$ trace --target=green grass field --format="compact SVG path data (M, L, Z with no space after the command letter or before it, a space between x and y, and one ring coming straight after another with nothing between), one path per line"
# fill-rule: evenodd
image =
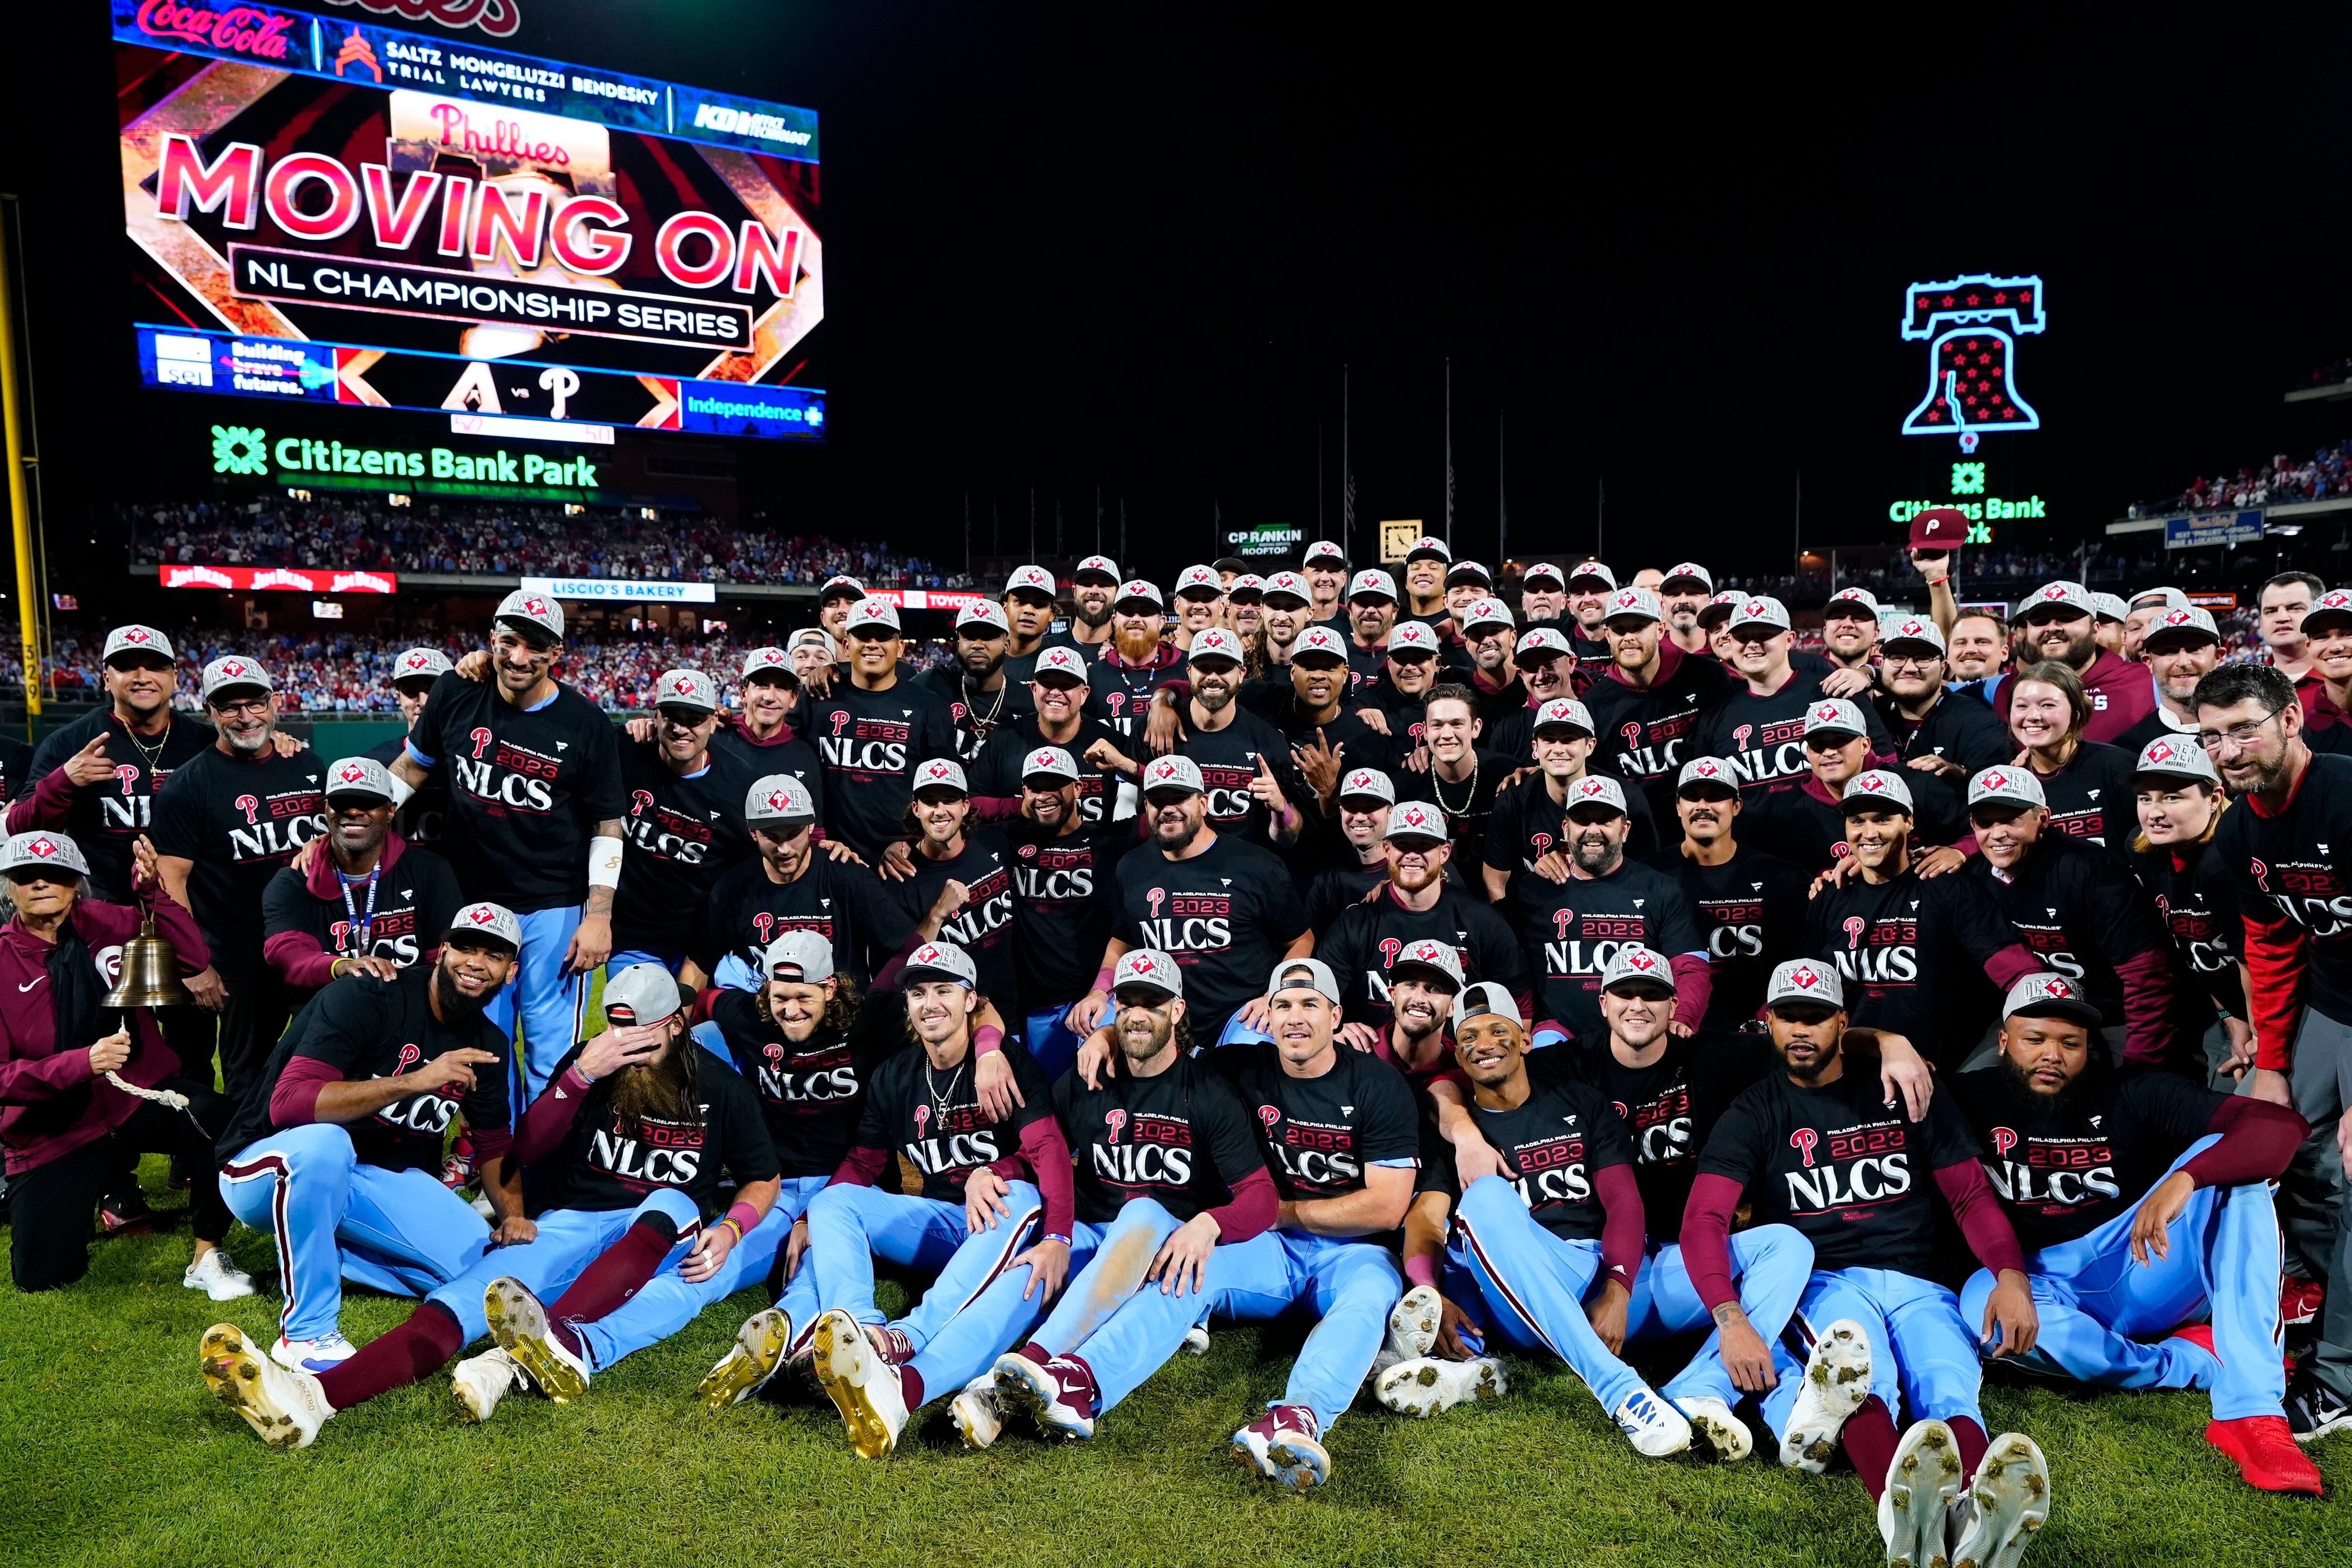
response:
M1091 1444L1051 1447L1011 1437L985 1455L962 1452L940 1403L898 1458L875 1465L856 1458L824 1400L708 1412L689 1402L691 1387L762 1296L746 1291L599 1379L586 1402L566 1407L517 1396L484 1428L461 1422L440 1378L333 1418L310 1451L273 1453L205 1393L194 1369L201 1330L224 1316L264 1342L275 1333L271 1297L217 1306L179 1287L187 1235L175 1229L98 1244L89 1279L63 1293L0 1293L0 1557L11 1564L706 1564L978 1563L1521 1563L1872 1564L1882 1559L1861 1485L1850 1473L1809 1479L1756 1460L1733 1468L1634 1457L1578 1382L1558 1366L1514 1360L1507 1400L1415 1423L1362 1404L1333 1432L1334 1482L1318 1496L1295 1500L1246 1479L1224 1457L1228 1435L1280 1388L1292 1339L1284 1331L1218 1330L1209 1356L1179 1358L1108 1418ZM2042 1385L1988 1387L1989 1424L2030 1431L2050 1454L2057 1508L2029 1563L2322 1565L2352 1562L2352 1505L2255 1494L2200 1437L2205 1401L2193 1394L2073 1397ZM409 1303L356 1294L345 1304L344 1329L362 1343L404 1317ZM2352 1492L2352 1441L2336 1437L2315 1453L2332 1488ZM239 1229L229 1244L249 1268L271 1263L267 1239Z

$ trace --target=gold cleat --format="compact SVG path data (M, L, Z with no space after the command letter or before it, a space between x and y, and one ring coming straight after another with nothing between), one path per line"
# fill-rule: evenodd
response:
M696 1397L710 1409L723 1409L754 1396L781 1367L793 1331L788 1315L773 1306L752 1316L742 1324L729 1353L718 1362L696 1386Z

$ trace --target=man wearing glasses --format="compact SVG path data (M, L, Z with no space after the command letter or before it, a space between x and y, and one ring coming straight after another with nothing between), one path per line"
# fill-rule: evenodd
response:
M2299 1112L2313 1128L2282 1182L2281 1207L2291 1266L2326 1281L2318 1343L2286 1385L2288 1424L2300 1442L2352 1426L2352 1208L2345 1203L2346 1159L2352 1147L2352 1119L2343 1115L2352 1098L2352 883L2341 868L2352 839L2352 758L2314 754L2303 737L2304 716L2291 677L2274 667L2231 663L2202 679L2195 694L2200 736L2241 808L2225 812L2211 847L2233 882L2242 914L2255 1058L2250 1092Z

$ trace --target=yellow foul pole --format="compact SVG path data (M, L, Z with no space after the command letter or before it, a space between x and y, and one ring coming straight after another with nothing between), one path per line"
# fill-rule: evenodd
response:
M31 509L25 464L11 267L7 248L6 223L0 219L0 417L5 417L5 441L8 491L16 559L16 577L26 721L41 712L42 676L37 628Z

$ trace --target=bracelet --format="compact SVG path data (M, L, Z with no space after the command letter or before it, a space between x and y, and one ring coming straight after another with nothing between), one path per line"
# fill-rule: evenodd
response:
M719 1223L734 1232L736 1242L742 1240L743 1233L742 1229L731 1217L722 1217Z
M339 956L331 960L329 974L331 980L341 977L341 972L338 967L347 961L345 957Z
M1068 1248L1072 1243L1070 1237L1049 1233L1042 1239L1048 1241L1057 1241Z

